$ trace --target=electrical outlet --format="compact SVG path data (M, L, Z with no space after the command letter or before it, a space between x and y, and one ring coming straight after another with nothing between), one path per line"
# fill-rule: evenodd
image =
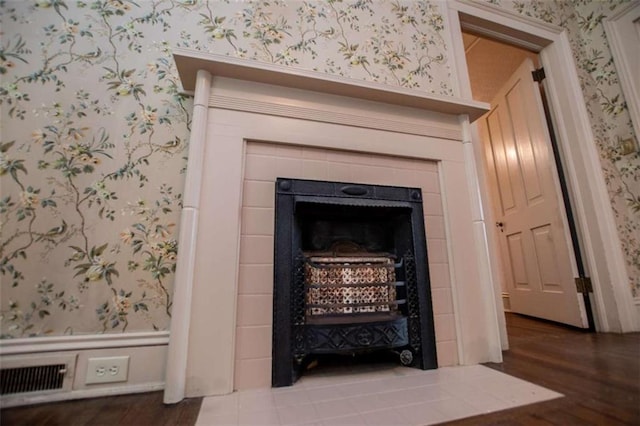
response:
M120 356L116 357L89 358L88 360L85 384L105 383L120 382L127 380L128 370L129 356Z

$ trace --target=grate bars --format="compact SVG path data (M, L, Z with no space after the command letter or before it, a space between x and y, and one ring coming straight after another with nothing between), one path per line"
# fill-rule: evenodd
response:
M65 375L67 368L67 364L53 364L51 365L45 365L4 369L0 370L0 395L6 395L20 393L62 389Z

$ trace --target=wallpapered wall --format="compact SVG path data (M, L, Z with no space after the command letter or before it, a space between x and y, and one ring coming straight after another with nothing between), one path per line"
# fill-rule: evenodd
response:
M172 282L178 248L176 244L187 141L190 128L190 100L181 95L171 55L173 45L282 64L453 96L445 4L432 1L386 0L306 1L84 0L0 1L2 36L0 51L0 93L2 128L0 139L0 250L2 338L85 333L145 331L167 328L171 314ZM600 21L612 11L613 4L602 2L504 2L501 6L570 28L583 86L631 275L633 292L640 297L639 232L640 191L636 180L640 173L640 159L619 156L614 140L629 136L631 129Z

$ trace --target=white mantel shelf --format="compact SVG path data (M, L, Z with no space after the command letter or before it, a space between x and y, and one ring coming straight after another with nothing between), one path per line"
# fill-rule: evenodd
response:
M196 75L198 70L208 71L211 75L324 93L390 104L455 115L468 115L471 123L491 109L488 103L454 97L431 94L414 89L388 86L383 84L363 81L285 66L214 54L190 49L174 48L173 54L184 90L189 91L195 90Z

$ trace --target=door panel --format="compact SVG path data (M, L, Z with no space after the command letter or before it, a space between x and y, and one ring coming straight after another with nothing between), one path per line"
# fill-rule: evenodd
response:
M574 280L576 267L572 249L565 227L564 207L557 184L557 177L550 151L548 131L542 115L542 106L537 86L530 75L534 68L531 60L526 60L505 84L492 103L492 109L480 121L490 177L495 214L500 226L497 230L505 269L504 273L509 292L511 309L516 312L586 328L587 324L583 303L576 290Z
M517 151L517 156L511 157L513 170L518 170L518 162L524 185L526 200L530 204L542 197L542 192L539 174L532 144L535 137L530 127L530 123L524 110L525 106L523 103L527 101L522 92L523 90L522 85L527 83L525 83L518 79L506 96L506 100L511 124L514 132L514 141Z
M508 246L509 263L511 267L511 271L513 275L513 282L514 286L521 290L526 289L530 287L530 283L528 279L528 275L526 269L526 265L524 251L520 232L507 236Z
M489 124L489 129L493 131L492 138L494 142L492 146L493 152L493 157L497 165L496 171L498 174L498 185L500 193L502 213L505 214L516 207L507 163L503 137L500 124L500 109L496 107L495 111L491 111L488 117Z
M545 225L532 230L532 234L535 248L535 256L538 261L537 267L540 272L540 276L542 291L555 292L562 291L561 284L557 279L561 276L560 267L557 262L558 257L552 235L552 229L550 225Z

